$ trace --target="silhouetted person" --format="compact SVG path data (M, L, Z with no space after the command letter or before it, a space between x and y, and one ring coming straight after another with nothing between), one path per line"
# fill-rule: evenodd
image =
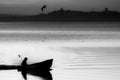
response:
M46 7L46 5L44 5L41 9L42 13Z
M21 72L24 79L27 80L27 59L29 58L25 57L21 64Z
M27 66L27 59L29 58L25 57L21 64L21 66Z

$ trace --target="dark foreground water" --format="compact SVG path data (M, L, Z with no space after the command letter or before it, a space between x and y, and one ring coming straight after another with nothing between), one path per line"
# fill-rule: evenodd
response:
M28 65L29 64L42 61L48 59L52 58L54 59L51 73L53 77L53 80L119 80L120 78L120 27L119 29L120 23L0 23L0 63L1 65L5 64L10 65L20 65L25 56L29 57L28 61ZM20 72L17 72L17 70L10 70L8 71L0 71L0 80L24 80ZM40 77L36 77L31 75L27 75L28 79L29 80L44 80ZM19 53L23 57L21 58L17 57Z

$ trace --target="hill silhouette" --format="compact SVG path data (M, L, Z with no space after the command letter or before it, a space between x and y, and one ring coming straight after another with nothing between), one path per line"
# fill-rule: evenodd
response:
M28 16L8 15L0 15L0 21L35 21L46 22L44 21L51 22L98 22L96 21L101 22L120 22L120 12L116 11L112 11L107 8L104 9L106 10L100 11L79 11L65 10L62 8L59 10L54 11L44 14L46 13L37 14L39 15Z

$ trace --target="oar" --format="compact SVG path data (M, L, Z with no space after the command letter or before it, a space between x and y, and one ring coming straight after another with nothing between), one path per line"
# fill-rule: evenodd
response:
M19 66L15 65L0 65L0 70L9 70L18 69Z

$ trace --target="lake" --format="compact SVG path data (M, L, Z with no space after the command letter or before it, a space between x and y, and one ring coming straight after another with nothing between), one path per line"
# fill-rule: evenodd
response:
M82 23L76 22L67 23L61 22L62 23L58 22L52 23L46 22L40 23L42 22L18 22L14 23L10 22L6 23L7 22L3 23L0 23L0 65L20 65L24 57L28 57L28 59L27 63L30 64L43 61L49 59L54 59L52 67L53 70L51 72L53 79L54 80L119 80L120 78L120 27L119 29L120 23L116 22L96 22L98 23L90 22L80 22ZM24 80L21 74L21 73L16 70L4 70L6 71L1 70L0 73L0 80ZM31 75L27 75L28 79L29 80L45 80L40 77L38 77ZM21 54L21 58L17 56Z

